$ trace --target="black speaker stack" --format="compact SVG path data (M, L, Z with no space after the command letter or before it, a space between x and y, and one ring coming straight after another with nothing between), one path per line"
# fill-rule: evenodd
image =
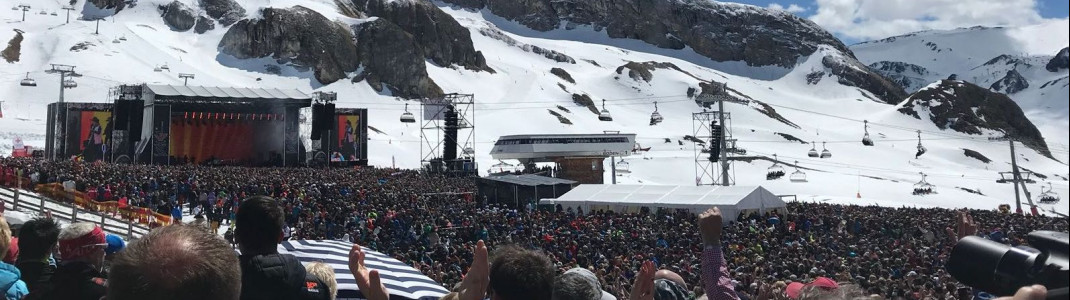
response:
M324 131L330 131L335 125L334 113L335 111L335 104L331 103L322 104L318 103L312 105L312 117L311 140L320 140Z
M323 127L324 125L324 130L331 130L337 127L337 119L333 116L335 116L335 110L336 108L334 103L328 103L324 105L323 119L324 119Z
M313 140L321 140L321 133L324 128L323 123L323 112L324 104L317 103L312 105L312 112L311 133L310 138Z
M127 100L129 109L128 124L129 122L129 132L128 136L131 141L135 141L140 140L142 132L144 111L144 100Z
M114 128L117 130L128 130L131 132L127 136L135 140L140 138L142 128L144 105L144 100L117 100L114 105L113 116Z

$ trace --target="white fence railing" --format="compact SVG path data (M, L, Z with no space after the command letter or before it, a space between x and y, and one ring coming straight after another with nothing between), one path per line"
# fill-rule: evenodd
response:
M47 212L51 212L52 217L64 223L83 222L91 222L100 225L105 232L122 236L128 240L140 238L150 230L147 226L101 213L83 210L72 204L52 200L34 193L23 190L17 191L11 188L0 187L0 197L6 210L13 210L23 212L32 215L42 216Z

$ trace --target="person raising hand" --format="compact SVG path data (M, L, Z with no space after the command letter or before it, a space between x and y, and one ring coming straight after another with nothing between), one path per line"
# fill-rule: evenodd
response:
M733 288L729 275L725 258L724 259L720 241L723 227L723 219L720 211L717 207L713 207L698 215L698 225L701 237L704 245L704 249L702 254L701 277L706 295L709 300L734 300L739 299Z

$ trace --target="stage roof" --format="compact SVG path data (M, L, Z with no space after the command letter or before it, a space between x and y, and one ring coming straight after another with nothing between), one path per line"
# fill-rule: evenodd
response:
M310 100L312 96L296 89L258 88L222 87L188 86L174 85L145 84L145 86L154 94L160 96L206 97L223 98L250 99L287 99Z
M526 186L550 185L565 184L574 184L577 182L571 180L528 174L521 175L501 175L484 177L484 179L494 181Z

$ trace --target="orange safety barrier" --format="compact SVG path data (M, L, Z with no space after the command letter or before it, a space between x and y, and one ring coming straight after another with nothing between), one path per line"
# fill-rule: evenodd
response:
M67 191L58 183L51 183L49 184L39 184L35 187L35 191L39 194L50 198L68 203L72 203L80 208L91 211L117 216L122 219L146 225L166 226L172 224L172 216L155 213L147 208L141 207L127 207L120 209L120 204L116 201L108 201L100 202L90 199L85 193L76 191Z

